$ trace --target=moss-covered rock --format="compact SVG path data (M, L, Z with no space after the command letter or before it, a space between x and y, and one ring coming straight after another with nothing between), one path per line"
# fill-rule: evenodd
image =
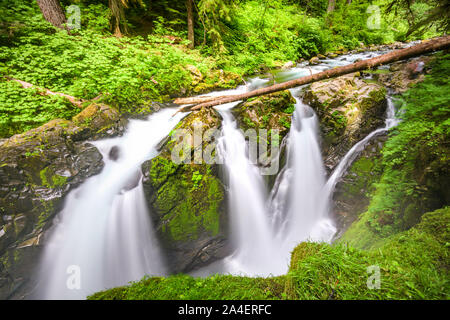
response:
M310 85L304 94L304 101L312 106L316 111L319 117L323 136L323 152L325 165L330 172L339 161L355 143L362 139L372 131L379 127L383 126L384 122L383 116L387 105L386 96L386 89L380 85L370 82L366 82L359 78L359 73L355 73L333 79L316 82Z
M144 188L146 196L158 234L161 240L168 258L169 266L172 272L186 272L223 257L228 253L228 247L226 239L227 219L225 213L225 190L218 177L218 167L204 162L199 163L175 163L172 158L172 152L177 142L188 145L190 151L180 158L184 160L192 156L192 162L194 153L207 147L214 147L215 140L203 139L203 143L194 147L194 138L179 142L174 135L162 148L160 155L144 163L142 169L144 176ZM219 129L221 119L214 109L205 109L190 114L177 125L176 129L184 129L193 136L194 131L200 130L204 133L209 129ZM197 125L203 124L202 129Z
M256 137L258 143L267 145L267 150L265 154L259 154L258 161L258 165L263 166L270 164L274 161L279 161L279 169L285 164L285 148L282 142L290 130L292 115L295 109L295 100L289 91L285 90L249 99L233 108L232 112L236 119L240 128L245 132L249 129L255 129ZM273 143L277 143L277 147L279 147L280 154L271 154L272 146ZM273 185L276 175L267 176L269 181L269 185ZM267 130L267 136L261 136L261 129ZM278 130L278 135L274 134L273 130Z
M296 102L289 91L285 90L249 99L233 108L232 112L238 121L239 127L243 129L244 131L251 128L256 130L258 134L258 129L265 129L269 130L274 129L278 130L282 139L290 131L292 113L294 112Z

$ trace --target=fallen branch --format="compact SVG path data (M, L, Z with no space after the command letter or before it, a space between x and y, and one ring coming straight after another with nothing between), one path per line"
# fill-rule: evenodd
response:
M34 88L38 89L38 93L41 95L48 95L46 96L52 95L56 95L61 96L65 98L71 102L74 105L80 108L82 108L82 103L87 101L86 100L77 98L63 93L51 91L45 88L41 88L34 85L30 83L20 80L12 78L6 77L10 81L14 81L20 84L24 88L30 88L34 87Z
M249 92L241 94L218 97L213 100L190 106L181 107L177 112L193 111L208 107L212 107L218 105L247 99L258 96L292 88L318 81L372 68L397 61L407 59L416 56L450 47L450 36L445 36L422 42L422 43L407 48L393 51L383 55L373 58L364 60L345 66L333 68L325 71L274 85Z

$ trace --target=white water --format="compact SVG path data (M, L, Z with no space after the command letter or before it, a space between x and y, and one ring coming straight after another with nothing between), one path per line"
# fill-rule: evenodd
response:
M276 182L271 197L271 207L273 215L273 225L276 232L276 241L285 260L289 260L291 251L300 241L330 241L336 231L329 216L327 196L324 192L325 180L325 173L319 143L319 128L317 116L313 110L296 97L297 102L288 139L288 156L286 165ZM296 96L296 92L292 93Z
M237 123L229 111L220 111L223 118L222 127L222 136L219 140L218 151L224 162L228 182L229 194L229 214L231 225L231 235L232 245L235 249L234 253L224 261L224 268L228 273L239 274L262 275L276 273L276 258L273 254L272 248L274 247L273 236L266 204L267 191L258 167L250 163L247 153L247 145L244 137L237 127Z
M95 142L93 143L102 153L105 165L101 173L90 178L79 187L69 193L62 211L58 214L55 225L45 249L41 264L40 281L37 294L39 299L83 299L88 295L100 290L125 284L129 281L138 280L146 274L161 275L165 273L165 269L146 205L141 180L140 166L144 161L157 155L156 146L170 131L184 115L180 114L173 118L174 109L165 109L151 116L147 121L131 120L124 136ZM115 161L108 159L108 154L113 146L119 147L119 158ZM77 281L73 282L79 269L80 289L76 288ZM72 269L67 270L71 265L76 267ZM72 284L72 290L66 286Z

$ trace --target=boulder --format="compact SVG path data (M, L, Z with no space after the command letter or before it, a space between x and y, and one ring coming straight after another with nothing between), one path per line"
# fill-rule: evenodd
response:
M193 133L197 130L206 134L208 129L219 130L220 126L220 117L214 109L208 108L191 113L177 125L176 129L181 129L191 134L191 138L179 141L175 133L172 138L164 141L160 155L146 162L142 166L144 190L158 237L165 250L170 271L174 273L188 272L222 258L230 253L227 237L228 222L225 209L226 203L225 189L220 180L218 166L214 164L209 164L204 161L194 161L197 163L185 163L179 161L187 160L198 150L210 147L213 151L216 141L213 134L199 145L194 145ZM189 152L180 156L177 161L173 161L172 154L177 144L189 147Z
M15 297L19 298L26 294L24 290L31 289L26 285L37 262L42 242L41 237L51 224L53 216L61 210L65 195L91 176L99 173L104 165L101 153L91 144L86 141L119 134L123 129L124 123L116 110L105 105L91 104L71 121L59 119L53 120L39 127L11 137L0 144L0 292L0 299ZM29 253L21 255L25 251Z
M316 57L312 57L309 61L309 64L312 65L316 65L320 63L319 57L318 56L314 56Z
M339 161L349 150L354 144L362 139L372 131L384 125L384 114L387 106L386 93L386 89L382 86L373 82L366 82L359 77L359 73L354 73L333 79L316 82L310 85L304 93L303 100L316 110L319 117L323 140L322 143L322 149L326 168L331 171Z
M256 130L256 136L258 143L267 143L267 153L259 155L257 164L261 166L266 167L274 161L279 161L279 168L283 167L285 160L285 151L283 142L290 129L292 115L295 109L295 105L296 101L288 90L285 90L249 99L233 108L232 112L236 119L240 128L245 132L250 129ZM275 154L271 154L272 146L274 142L281 147L279 153ZM273 184L277 171L268 177L269 187ZM267 134L265 137L261 136L261 129L267 129ZM274 129L278 130L278 137L271 135ZM272 140L273 137L277 140Z

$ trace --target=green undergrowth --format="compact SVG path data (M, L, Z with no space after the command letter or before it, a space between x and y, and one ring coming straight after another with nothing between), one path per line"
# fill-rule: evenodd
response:
M450 171L450 152L448 142L450 138L450 104L448 76L450 72L450 54L441 54L431 66L432 70L425 80L413 87L399 98L403 101L403 106L400 111L402 122L390 132L389 137L382 150L381 167L383 172L379 181L374 186L369 206L366 212L360 215L360 219L350 227L342 237L342 241L347 241L358 247L367 248L378 245L383 239L403 230L407 230L419 222L422 213L448 205L450 200Z
M106 2L97 1L76 1L81 11L81 29L68 33L53 27L45 21L35 1L29 0L0 1L0 77L6 76L26 81L40 87L85 99L100 97L100 101L114 106L120 111L128 114L146 110L152 101L167 101L176 96L207 92L217 88L231 88L240 83L241 77L282 65L288 60L294 61L330 51L356 48L362 44L387 43L396 40L405 31L397 25L406 25L404 20L383 14L380 29L369 30L365 25L368 15L366 11L368 3L356 1L346 5L338 3L333 14L327 15L323 9L327 7L325 0L312 3L284 1L280 0L265 2L252 0L226 4L220 12L216 27L203 30L203 25L197 20L195 27L197 41L195 50L187 49L186 28L184 5L172 4L170 9L158 1L147 8L147 1L138 1L145 6L134 5L125 11L130 19L128 24L132 33L121 38L114 37L111 33L110 22L111 14ZM55 101L44 98L34 98L24 103L18 88L16 94L8 94L12 85L0 86L0 99L6 100L5 107L8 111L2 115L0 137L7 137L15 133L23 132L52 118L67 118L67 103L58 99L57 108L49 107ZM188 65L194 66L201 75L190 72ZM144 26L150 26L145 33L135 32ZM222 79L222 70L231 75ZM375 1L382 7L387 1ZM61 1L64 8L69 4L65 1Z
M115 288L93 294L88 299L240 299L448 299L450 292L448 268L450 263L448 247L450 242L450 207L424 214L421 222L410 230L402 232L388 240L379 249L365 250L356 249L345 244L302 243L296 247L292 253L290 268L285 276L262 278L254 278L224 275L215 275L205 278L196 278L182 274L166 277L146 277L142 280L123 287ZM379 270L380 280L379 288L368 286L377 284L372 279L376 272L371 270Z
M17 133L21 133L28 130L43 124L53 119L57 118L70 119L80 111L79 107L73 106L70 102L59 96L47 96L41 95L37 89L33 88L24 88L18 83L14 81L7 81L0 79L0 138L8 137Z

